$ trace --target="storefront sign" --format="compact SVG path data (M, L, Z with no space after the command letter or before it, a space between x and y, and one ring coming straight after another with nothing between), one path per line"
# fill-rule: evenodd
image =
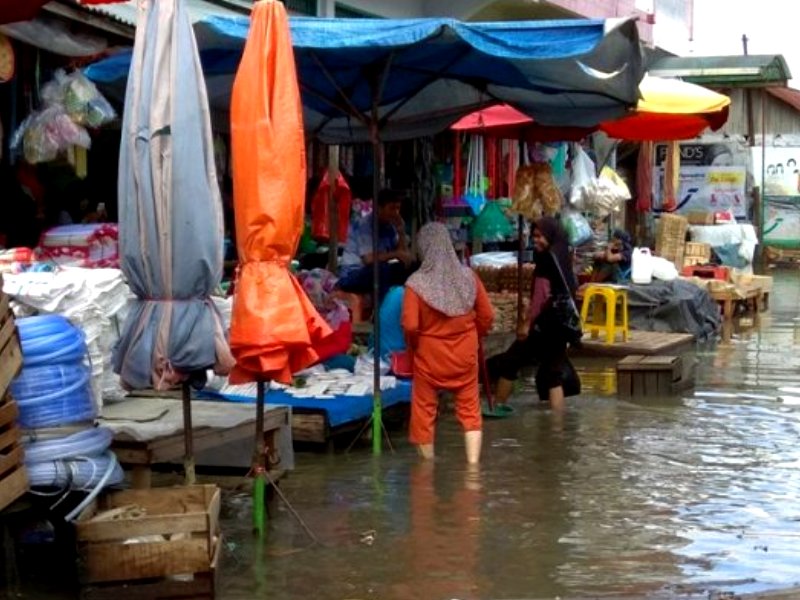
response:
M731 211L737 219L747 218L746 183L746 169L742 166L724 166L720 167L700 166L682 166L680 172L680 191L677 201L677 213L685 213L692 211L710 212ZM654 180L654 198L662 199L663 179L663 168L656 168Z
M766 196L800 196L800 148L781 147L777 148L765 148L765 167L763 172L765 179L764 191ZM762 175L762 148L752 148L752 158L755 182L760 186Z
M800 248L800 196L783 196L781 197L768 197L765 206L765 218L763 238L765 245L786 248Z

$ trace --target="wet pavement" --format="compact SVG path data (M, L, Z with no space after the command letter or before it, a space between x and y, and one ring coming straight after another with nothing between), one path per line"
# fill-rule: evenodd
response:
M516 398L516 416L486 422L484 459L478 472L465 469L461 438L452 415L446 415L437 440L439 456L433 465L422 465L399 432L394 434L396 451L374 459L366 446L347 454L300 454L297 469L281 487L319 543L315 543L280 502L273 504L267 543L256 545L250 533L249 498L229 494L224 517L226 543L220 598L400 599L708 596L725 591L738 594L787 588L800 583L800 392L800 272L777 273L769 312L728 332L729 340L697 351L697 387L680 397L621 401L614 396L613 363L579 363L586 393L570 402L569 410L559 417L525 395Z
M256 543L251 532L250 495L226 491L223 513L224 550L217 597L223 599L408 600L650 597L713 598L790 588L800 582L800 380L800 271L777 273L770 313L738 323L719 344L697 350L697 387L682 396L625 401L615 398L614 362L579 362L585 394L570 401L566 414L554 414L526 393L515 398L516 416L485 422L484 459L479 470L466 470L462 441L452 413L444 417L437 442L438 457L434 464L422 464L399 431L392 434L397 451L374 459L365 445L347 454L299 453L297 468L280 486L316 540L309 535L281 502L273 501L266 543ZM47 586L47 592L23 588L17 598L69 598L62 577L51 575L35 580ZM798 590L780 598L800 598Z

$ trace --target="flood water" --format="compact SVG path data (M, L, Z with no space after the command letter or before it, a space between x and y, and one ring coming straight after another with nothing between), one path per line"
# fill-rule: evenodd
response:
M584 396L572 399L567 413L559 417L524 395L517 397L515 417L485 422L484 458L478 472L465 469L461 437L452 414L445 415L437 441L438 458L433 465L422 465L399 431L392 434L396 452L373 458L365 445L347 454L300 453L296 470L280 486L318 541L316 544L280 502L273 504L266 544L256 544L251 534L249 497L229 494L225 510L226 545L220 590L221 598L408 599L487 599L619 596L647 597L684 595L702 597L715 592L744 593L788 588L800 582L800 385L800 272L777 273L770 310L748 329L734 330L729 340L698 351L697 387L681 397L624 401L614 397L613 363L577 363L584 375Z

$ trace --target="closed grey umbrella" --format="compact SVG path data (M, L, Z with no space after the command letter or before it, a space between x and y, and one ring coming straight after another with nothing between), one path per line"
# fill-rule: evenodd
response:
M120 154L118 191L121 265L136 298L114 353L114 368L125 386L132 389L150 388L163 389L189 381L201 385L208 367L224 375L234 365L219 314L209 296L221 280L223 261L223 222L220 192L216 176L207 95L193 31L183 0L141 0L133 55L126 93Z

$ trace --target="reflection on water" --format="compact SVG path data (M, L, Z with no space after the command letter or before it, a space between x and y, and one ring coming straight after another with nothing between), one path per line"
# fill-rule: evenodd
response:
M485 459L479 471L469 471L464 464L461 435L449 414L439 433L439 457L434 465L420 464L411 448L401 442L396 454L373 459L365 448L348 455L301 455L297 470L282 487L321 543L315 546L283 507L274 504L267 543L259 549L249 534L249 499L232 496L226 504L225 527L228 544L220 589L222 598L408 599L581 597L590 595L725 591L744 592L787 587L800 580L800 420L793 398L800 402L795 375L800 364L800 274L784 273L776 281L771 313L730 332L717 347L698 351L698 386L682 398L621 401L613 396L613 364L582 364L585 392L561 418L527 398L520 398L514 418L486 421Z

